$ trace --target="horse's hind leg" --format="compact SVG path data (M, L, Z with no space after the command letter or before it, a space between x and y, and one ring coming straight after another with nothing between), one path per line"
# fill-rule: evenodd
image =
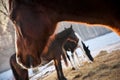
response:
M16 80L29 80L28 75L28 70L24 69L20 66L19 65L18 63L17 65L16 59L16 55L14 53L10 58L10 65L14 76Z
M58 80L68 80L64 77L62 69L61 60L59 59L54 59L55 65L55 67L57 71Z
M77 55L76 51L72 53L72 57L73 61L75 67L73 68L78 69L79 69L78 65L75 59L75 54L77 59L78 59L76 53ZM78 62L79 64L79 61Z
M75 52L76 58L78 62L79 67L80 66L83 66L83 64L82 61L83 63L82 59L80 59L76 51ZM82 56L83 56L83 55L82 54Z

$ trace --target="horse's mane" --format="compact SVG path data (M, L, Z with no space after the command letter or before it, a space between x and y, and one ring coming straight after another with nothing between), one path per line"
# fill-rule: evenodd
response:
M72 27L65 29L64 31L60 32L54 36L56 37L54 38L58 39L63 38L67 36L73 31Z

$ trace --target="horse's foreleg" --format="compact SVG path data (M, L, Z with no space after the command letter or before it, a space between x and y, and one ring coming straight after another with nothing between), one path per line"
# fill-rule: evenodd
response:
M61 80L68 80L64 77L62 69L61 60L59 59L54 59L55 66L57 73L58 79Z
M75 68L72 63L72 59L71 61L69 54L68 56L67 51L66 53L67 57L70 62L71 66L72 66L72 70L75 70Z
M10 58L10 65L14 76L16 80L29 80L28 75L28 70L24 69L20 66L19 65L18 63L17 65L16 59L16 55L14 53Z

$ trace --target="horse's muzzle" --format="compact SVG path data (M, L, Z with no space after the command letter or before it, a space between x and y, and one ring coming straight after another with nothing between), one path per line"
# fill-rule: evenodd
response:
M26 59L21 58L23 57L17 56L16 55L17 62L19 65L25 69L27 69L35 67L39 65L40 65L40 63L41 61L32 57L31 55L28 55L24 57Z

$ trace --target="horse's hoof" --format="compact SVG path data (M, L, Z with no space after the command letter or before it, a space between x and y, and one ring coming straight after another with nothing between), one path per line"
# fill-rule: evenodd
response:
M67 80L65 77L61 80Z
M73 68L72 66L72 70L75 70L74 66Z
M60 80L68 80L64 77L60 78L62 79L57 79Z

